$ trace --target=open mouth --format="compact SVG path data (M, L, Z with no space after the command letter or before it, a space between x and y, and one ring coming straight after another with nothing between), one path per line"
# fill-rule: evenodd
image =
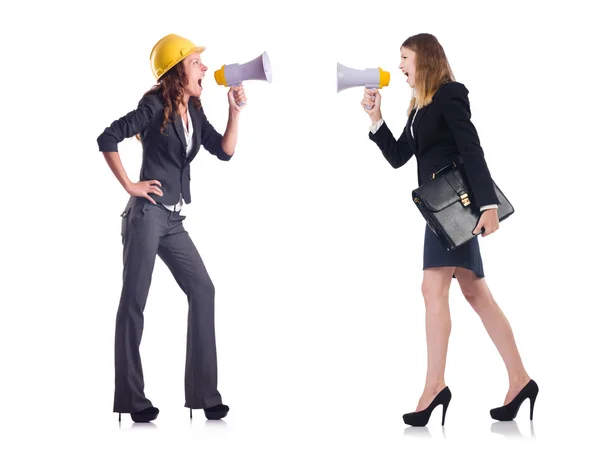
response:
M203 88L202 85L202 79L199 79L198 82L199 87L202 88Z

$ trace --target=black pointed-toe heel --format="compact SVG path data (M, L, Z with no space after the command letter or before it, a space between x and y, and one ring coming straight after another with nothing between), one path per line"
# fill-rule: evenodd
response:
M141 411L130 413L132 420L137 423L144 422L149 422L157 418L159 413L159 409L155 407L149 407ZM119 423L121 420L121 413L119 413Z
M223 418L228 415L229 407L226 405L220 404L206 409L204 409L205 415L208 420L218 420Z
M405 424L417 427L422 427L427 425L432 412L438 405L443 405L442 422L443 427L445 424L445 418L447 409L452 396L450 390L447 386L442 390L441 390L428 407L422 411L409 413L402 416Z
M510 421L515 419L521 405L526 399L530 399L530 420L533 420L533 414L535 401L539 392L539 388L537 384L534 380L530 380L511 402L506 405L496 408L490 410L490 414L493 419L500 421Z

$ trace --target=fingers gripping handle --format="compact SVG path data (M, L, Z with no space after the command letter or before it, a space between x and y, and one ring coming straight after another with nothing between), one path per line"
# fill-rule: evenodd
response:
M369 85L365 87L368 89L376 89L380 87L376 86L371 86ZM373 110L371 109L375 106L373 105L371 106L366 106L364 107L368 110ZM374 94L373 96L376 98L376 97Z
M245 104L245 102L236 100L237 105L240 107L244 106ZM242 82L240 81L238 82L234 82L229 86L238 86L242 84Z

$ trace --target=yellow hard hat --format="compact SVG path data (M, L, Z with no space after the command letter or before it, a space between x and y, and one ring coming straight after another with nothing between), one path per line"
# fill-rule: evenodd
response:
M157 80L183 59L195 52L202 53L206 48L203 46L197 46L189 40L174 34L169 34L159 40L153 48L150 55L151 68L154 76Z

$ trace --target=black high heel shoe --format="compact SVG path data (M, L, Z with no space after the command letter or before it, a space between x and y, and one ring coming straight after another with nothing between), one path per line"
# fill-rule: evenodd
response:
M417 427L422 427L427 425L432 412L440 403L443 407L442 420L442 426L444 426L446 413L450 401L452 396L450 390L447 386L442 390L440 391L427 408L421 411L404 414L403 417L405 424Z
M511 402L501 407L495 408L490 410L490 414L493 419L500 421L509 421L514 420L522 403L529 398L530 402L530 420L533 420L533 416L534 406L539 390L537 383L533 380L530 380Z
M204 409L205 416L209 420L218 420L223 418L227 416L229 409L227 405L220 404ZM192 410L190 407L190 419L192 419Z
M137 423L144 422L149 422L157 418L159 413L159 409L155 407L150 407L141 411L130 413L132 420ZM121 413L119 413L119 422L121 422Z

